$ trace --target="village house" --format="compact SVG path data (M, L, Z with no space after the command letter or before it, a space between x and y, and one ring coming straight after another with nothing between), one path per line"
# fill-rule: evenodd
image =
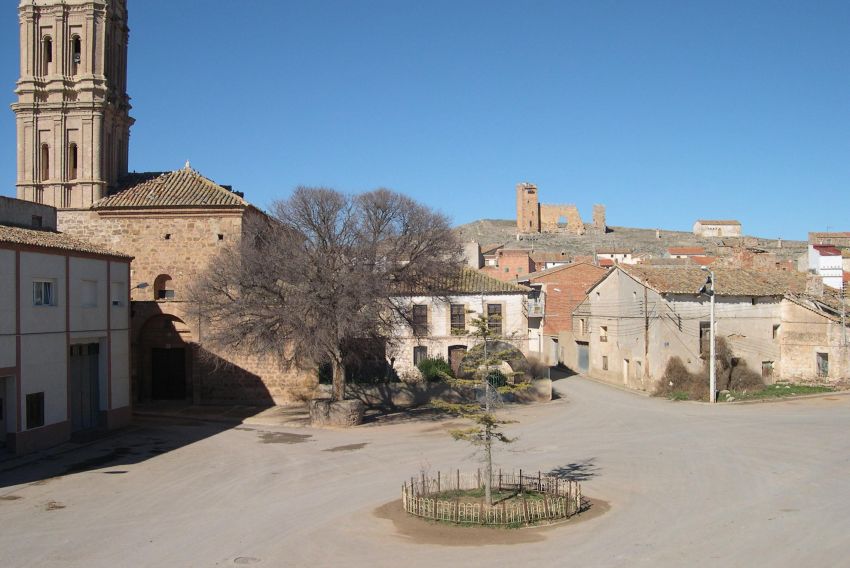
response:
M617 266L588 291L588 297L574 312L574 342L576 369L596 378L640 390L652 390L663 375L669 358L679 357L690 371L697 372L702 368L708 347L709 327L709 297L704 293L708 272L697 267L657 266L624 267ZM738 363L760 373L768 384L783 376L782 348L784 300L787 294L803 294L806 289L805 274L780 271L759 271L719 267L715 271L717 336L725 341Z
M495 279L475 270L464 268L455 280L447 283L445 296L407 294L398 299L399 305L411 315L411 325L400 325L394 335L393 345L387 347L387 357L391 359L394 369L403 379L417 375L416 366L422 359L440 357L449 362L456 372L468 350L481 341L469 335L472 330L471 321L486 314L491 331L516 347L524 354L528 354L528 320L526 314L526 304L529 288Z
M25 453L68 441L74 433L98 428L114 429L128 424L131 416L129 306L130 256L56 232L56 211L52 207L0 196L0 443L16 453Z
M693 227L693 234L700 237L739 237L743 235L741 223L735 220L697 220Z
M58 227L67 234L98 246L136 257L129 284L133 302L131 332L133 401L140 402L168 399L205 403L275 404L289 402L308 396L316 379L314 372L280 366L274 360L213 351L204 346L200 318L187 299L187 287L226 245L239 243L246 219L265 215L230 188L213 182L188 166L175 171L134 173L128 171L130 116L129 98L126 91L128 30L126 0L22 0L19 7L21 72L17 85L18 100L13 106L18 126L17 197L58 207Z
M517 279L517 283L531 287L528 305L529 339L529 353L549 365L555 365L567 362L561 348L563 336L573 331L573 311L586 297L586 291L606 273L606 269L590 263L573 263L559 266L536 272Z
M633 252L631 249L623 248L607 248L603 249L598 249L595 254L596 260L600 266L609 267L618 264L635 264L638 262L638 258L633 257Z

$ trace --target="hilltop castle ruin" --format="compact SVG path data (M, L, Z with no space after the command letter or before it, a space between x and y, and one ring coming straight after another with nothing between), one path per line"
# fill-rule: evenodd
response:
M565 205L543 204L539 203L537 186L527 182L523 182L516 185L517 207L517 233L554 233L558 232L579 235L585 234L586 228L575 205ZM593 209L592 231L604 234L607 230L604 205L596 204Z

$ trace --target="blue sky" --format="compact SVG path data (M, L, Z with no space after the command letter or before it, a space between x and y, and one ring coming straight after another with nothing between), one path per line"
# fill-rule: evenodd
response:
M480 218L514 218L514 185L521 180L537 183L544 203L575 203L587 220L593 203L605 203L610 225L688 230L696 218L738 218L749 235L804 239L807 230L850 230L850 2L649 1L513 2L446 0L411 1L129 0L131 37L128 82L137 121L131 135L130 170L177 170L187 159L206 176L245 192L248 199L263 208L298 185L322 185L353 192L384 186L399 190L448 214L456 224ZM17 2L6 1L0 16L0 90L11 104L18 71ZM14 115L0 110L0 194L14 195Z

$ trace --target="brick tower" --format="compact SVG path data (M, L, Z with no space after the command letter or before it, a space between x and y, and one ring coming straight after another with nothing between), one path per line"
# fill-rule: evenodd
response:
M536 233L540 232L540 214L537 189L535 185L527 182L523 182L516 185L517 207L517 229L518 233Z
M129 131L134 121L129 115L130 105L126 90L127 43L128 37L126 0L21 0L19 6L21 67L16 89L18 100L11 106L16 115L17 137L17 197L64 209L88 207L103 196L127 172Z

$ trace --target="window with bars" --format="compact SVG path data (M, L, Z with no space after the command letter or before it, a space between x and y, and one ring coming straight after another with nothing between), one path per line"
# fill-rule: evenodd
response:
M450 327L452 332L458 332L466 330L465 313L465 306L462 304L450 304Z
M419 335L428 335L428 309L427 305L413 305L412 320L414 334Z
M502 318L502 304L487 304L487 322L489 331L495 335L500 335L503 333Z

